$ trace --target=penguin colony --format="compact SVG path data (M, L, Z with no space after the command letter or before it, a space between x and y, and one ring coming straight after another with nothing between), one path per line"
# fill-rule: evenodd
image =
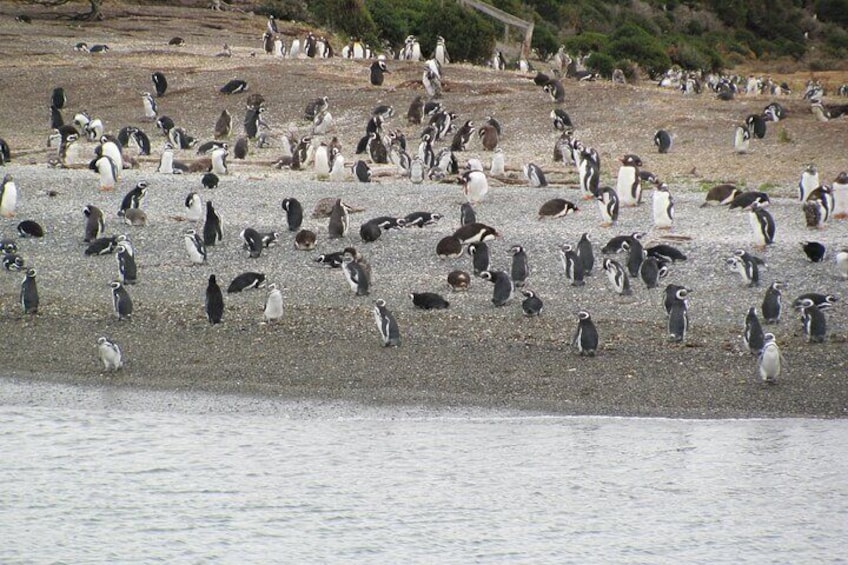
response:
M233 145L233 159L247 159L253 147L282 150L275 168L310 172L334 182L373 183L375 165L413 183L456 182L464 203L454 211L460 225L440 241L434 254L447 259L440 284L409 294L413 307L424 311L459 307L433 290L482 292L489 285L493 307L519 308L528 318L543 315L542 296L533 285L531 263L560 262L565 284L586 289L586 297L575 306L570 343L581 356L603 354L603 320L598 329L588 308L602 291L624 297L647 292L662 293L667 340L686 343L689 330L690 294L707 291L660 281L674 280L674 263L688 259L678 248L647 238L643 232L614 236L602 230L574 235L551 250L526 250L519 241L495 254L488 244L505 238L494 226L482 222L494 178L506 176L505 157L499 143L505 133L497 119L487 115L479 127L450 110L443 93L448 41L440 37L432 57L425 61L416 38L410 35L400 53L380 55L368 65L366 83L375 89L375 103L391 75L391 59L422 62L420 82L426 96L414 96L406 115L407 127L398 127L394 108L377 103L371 116L363 117L364 135L356 145L333 136L332 95L306 102L304 135L275 132L263 115L269 107L244 79L222 81L220 96L246 96L243 130ZM56 152L51 164L64 168L87 163L92 172L92 201L80 218L86 256L116 255L115 279L109 283L114 318L131 323L135 309L129 287L145 284L129 234L107 235L107 221L137 227L145 225L144 196L155 187L157 174L183 174L192 183L179 218L194 227L175 228L174 237L183 239L185 261L201 268L223 269L214 262L214 246L239 245L258 265L274 246L313 250L318 239L340 250L315 255L315 264L340 271L354 298L378 294L380 277L392 275L384 264L375 273L361 251L352 246L358 233L363 245L412 233L415 228L437 231L446 223L440 213L425 211L371 218L352 230L352 206L340 198L331 199L325 235L303 229L304 205L291 196L281 200L279 218L258 220L274 225L233 227L225 240L224 222L212 202L219 182L236 184L229 167L230 140L239 130L227 108L220 111L211 140L204 143L166 115L169 81L163 70L150 74L154 93L143 91L137 121L155 124L154 142L138 125L127 125L114 137L115 126L79 110L67 126L61 116L69 101L63 87L54 89L50 97ZM559 136L554 147L555 159L572 168L579 190L572 198L596 201L601 226L614 227L622 214L637 214L646 190L653 188L650 228L674 230L675 204L669 185L644 170L638 154L621 155L614 186L602 184L599 153L576 137L573 121L561 107L568 99L562 79L537 75L536 82L556 106L549 115ZM759 357L755 370L764 382L774 383L781 375L780 333L764 333L762 324L781 324L781 291L788 289L785 280L769 285L761 304L762 325L754 305L745 313L742 346ZM804 166L799 184L800 216L812 229L848 217L848 173L839 173L831 184L820 181L814 164ZM751 250L762 254L780 236L765 193L742 192L731 185L716 185L707 195L705 203L743 209L752 233ZM262 322L270 325L284 319L286 290L258 270L240 273L227 285L227 295L265 288ZM827 340L829 309L840 300L833 294L805 293L793 301L806 342L817 343ZM286 46L272 16L262 37L264 53L275 57L328 58L335 56L330 42L311 34ZM766 123L786 119L782 105L773 103L735 125L733 151L745 155L766 133ZM414 325L414 318L395 296L391 304L380 296L370 304L383 346L400 346L403 329L391 310L405 312L400 321ZM27 316L40 310L36 273L10 241L3 239L4 268L26 274L20 286L21 308ZM759 287L767 262L743 249L734 250L725 262L749 289ZM126 192L112 216L109 194L126 187L123 170L158 152L158 166ZM216 274L207 275L205 310L210 325L225 322L226 301ZM6 173L0 186L0 214L11 219L18 213L21 190L15 177ZM566 198L542 201L537 217L564 222L580 208ZM106 337L97 338L97 351L105 371L122 368L121 348ZM533 190L551 185L541 166L533 162L514 166ZM826 264L827 248L813 240L797 242L810 262ZM461 168L459 155L478 141L491 156L488 172L479 158L469 157ZM373 59L370 47L354 39L340 54L349 59ZM813 93L811 111L819 120L836 118L841 109L822 105L821 96ZM833 250L835 276L848 280L848 247ZM32 219L16 225L19 237L42 238L46 230ZM659 153L674 153L672 133L661 128L652 137ZM2 165L12 161L13 153L2 139ZM604 239L603 257L595 268L594 247ZM501 71L506 65L502 53L493 55L492 66ZM606 288L592 274L594 268L607 274ZM690 77L683 80L683 92L699 88ZM78 50L95 53L109 50L84 46ZM734 91L723 82L717 92ZM420 128L412 141L411 128Z

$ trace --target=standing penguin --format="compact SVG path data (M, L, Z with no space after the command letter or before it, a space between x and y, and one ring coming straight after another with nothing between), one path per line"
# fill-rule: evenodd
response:
M770 324L779 322L781 311L781 299L782 297L781 290L785 288L785 284L779 281L771 284L766 292L761 308L764 319L766 323Z
M145 91L142 95L142 99L144 110L144 118L148 120L152 121L156 119L158 115L158 108L156 102L151 93Z
M282 208L286 213L287 225L289 231L295 232L299 230L302 224L303 218L303 209L301 203L295 198L287 198L282 201Z
M755 287L759 285L759 266L766 264L762 260L740 249L735 252L734 256L727 258L726 263L730 268L738 273L747 287Z
M649 256L642 261L639 270L639 276L645 284L648 289L656 288L660 279L664 278L668 272L668 267L664 264L661 265L655 257Z
M841 171L831 185L831 189L833 201L833 208L832 212L835 219L844 219L848 218L848 172Z
M228 168L226 158L229 153L227 147L217 147L212 152L211 156L212 168L211 172L217 175L224 175L228 174Z
M621 243L621 247L624 251L628 252L627 269L631 277L639 276L641 265L646 255L642 244L640 238L631 236Z
M560 247L559 253L562 265L567 279L571 281L571 286L581 286L585 285L584 276L583 264L573 246L569 244L565 244Z
M799 192L799 199L801 202L805 202L810 193L821 185L818 171L816 165L811 163L807 165L803 170L798 184Z
M461 203L460 212L460 226L476 223L477 219L476 217L476 213L472 205L468 202Z
M766 246L773 244L776 228L774 220L770 213L761 205L756 201L750 206L749 217L749 222L752 228L755 245L759 248L764 250Z
M578 162L578 175L581 192L584 199L590 199L596 197L599 193L599 179L600 171L599 164L593 159L582 156Z
M734 149L737 154L744 154L748 152L750 136L750 130L744 125L741 124L736 126L734 137Z
M621 295L628 295L632 294L629 278L626 270L617 262L611 259L604 259L602 264L604 270L607 274L609 280L612 284L616 292Z
M165 76L162 72L156 71L151 76L156 92L158 98L164 96L168 87L168 83Z
M207 257L206 247L204 243L196 232L196 230L190 229L185 232L184 237L184 245L192 264L205 264Z
M668 153L672 145L672 137L667 131L660 129L655 134L653 140L654 144L658 149L658 153L663 154Z
M342 268L342 272L350 287L356 296L365 296L369 294L370 290L370 277L364 266L359 262L355 258L352 254L345 254L344 261Z
M259 258L263 248L262 237L257 230L248 227L241 231L240 236L244 242L244 246L249 252L249 258Z
M844 280L848 280L848 247L842 247L836 254L835 259L837 267L837 271L840 278Z
M514 292L514 286L513 282L508 274L502 271L487 271L480 273L481 278L489 281L494 284L492 302L497 308L506 304L512 299Z
M127 210L140 208L143 201L146 195L149 184L145 181L139 181L134 188L125 195L120 206L120 208L117 214L120 217L124 216Z
M681 342L685 341L689 323L688 312L688 289L684 288L678 288L674 293L668 309L668 331L669 339L674 342Z
M66 106L67 102L67 98L63 87L57 87L53 89L51 96L51 106L57 109L61 110Z
M113 191L118 175L116 164L110 157L103 155L92 162L91 167L94 170L99 174L100 185L99 187L101 191Z
M122 369L122 355L119 346L105 337L98 337L97 341L98 355L100 360L104 367L104 371L116 371Z
M462 174L463 189L466 199L472 204L476 204L482 201L488 192L489 188L488 181L484 172L475 170L469 170Z
M764 334L756 313L756 307L750 307L745 319L745 323L743 337L743 342L746 348L753 354L759 354L764 346Z
M371 181L371 172L370 168L367 163L363 160L357 160L352 166L352 173L356 178L358 182L367 183Z
M576 252L583 267L583 276L591 276L594 265L594 256L592 243L587 232L584 232L577 243Z
M208 321L214 325L222 322L224 307L223 294L216 280L216 276L213 274L209 276L205 300L205 309Z
M384 81L384 74L389 72L386 65L385 61L377 60L372 63L370 67L370 83L374 86L381 86Z
M671 229L674 217L674 200L670 192L666 183L661 183L654 189L652 201L654 225L659 229Z
M400 334L398 325L393 315L386 306L386 301L382 299L377 299L374 304L373 315L376 324L381 336L384 347L396 347L400 346L401 342Z
M116 258L118 265L122 283L126 285L136 284L137 280L137 268L134 253L128 250L127 246L120 244L116 246Z
M605 186L600 189L595 197L597 201L602 221L601 226L605 227L609 227L617 222L619 213L619 202L618 193L611 187Z
M779 348L772 333L766 333L764 336L764 344L759 357L758 366L760 376L763 382L770 384L774 384L781 373L781 368L782 356Z
M36 268L29 268L21 285L21 290L20 297L22 308L24 314L37 314L39 306L39 297L36 280Z
M509 249L512 255L511 270L511 278L515 287L519 288L525 286L527 278L530 276L531 271L527 257L527 254L523 246L515 245Z
M472 269L474 274L479 275L483 272L489 270L490 264L490 256L488 246L485 242L474 242L469 244L466 251L472 258Z
M617 178L616 191L620 199L621 204L625 206L638 206L641 202L642 191L641 180L639 173L639 169L642 165L641 159L637 156L632 154L628 154L619 159L620 165Z
M336 239L343 238L347 233L349 225L349 207L348 207L342 203L341 199L336 199L336 200L331 211L328 226L329 239Z
M217 120L214 127L214 138L217 140L228 138L232 129L232 116L225 108Z
M599 345L599 338L597 330L588 311L581 310L578 314L578 326L573 339L572 343L577 349L580 355L585 356L594 357Z
M530 186L535 188L542 187L546 187L548 184L544 173L540 167L534 163L529 163L523 166L523 174L530 184Z
M14 216L17 204L18 196L18 189L11 174L6 174L0 186L0 213L3 217L10 218Z
M272 283L267 286L269 292L267 296L263 313L265 325L266 324L272 323L282 318L283 314L283 300L282 293L277 287L276 283Z
M808 343L824 343L827 330L826 325L826 318L824 312L814 305L812 300L807 299L804 303L804 307L801 310L803 330L804 335Z
M192 192L187 195L183 206L186 208L185 220L193 222L199 222L203 217L204 208L202 198L196 192Z
M541 314L543 307L543 303L534 290L524 289L521 291L525 298L522 302L522 310L526 316L531 317L539 316Z
M203 229L203 243L207 246L212 246L221 241L223 236L222 227L222 222L220 217L215 210L211 201L207 201L206 206L206 217Z
M130 296L120 281L114 281L110 283L112 295L113 309L119 321L132 318L133 310L133 303Z
M93 205L88 205L82 210L86 218L84 242L92 242L100 237L105 229L105 222L102 211L97 207Z

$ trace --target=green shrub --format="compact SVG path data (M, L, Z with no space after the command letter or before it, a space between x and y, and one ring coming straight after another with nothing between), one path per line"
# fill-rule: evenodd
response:
M417 35L422 46L422 53L429 53L434 49L437 35L446 37L447 47L452 61L466 61L480 63L490 58L495 46L496 30L492 20L454 2L445 2L443 6L433 5L422 20Z
M311 19L311 15L307 6L305 0L266 0L256 12L264 15L272 15L279 20L290 20L307 21Z
M605 78L611 78L613 70L616 68L616 62L611 56L605 53L595 52L590 55L586 62L587 67L591 70L600 74Z
M629 58L638 64L652 78L666 71L671 65L671 60L659 40L638 26L628 23L617 29L607 51L609 55L616 59Z
M567 38L564 43L568 52L574 55L581 53L599 52L606 50L609 41L607 36L601 33L585 32L580 34Z
M815 9L819 19L825 22L832 22L844 27L848 27L848 0L817 0Z
M317 21L326 26L350 36L371 37L376 34L377 29L369 11L366 7L363 0L311 0L309 4L310 9Z
M542 60L546 59L558 50L560 44L554 29L549 25L537 22L534 28L531 47L536 50Z

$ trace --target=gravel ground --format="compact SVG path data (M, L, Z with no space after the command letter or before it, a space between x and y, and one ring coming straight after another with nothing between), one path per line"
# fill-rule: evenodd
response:
M550 103L524 76L451 65L445 103L464 120L495 114L505 126L504 149L512 171L531 158L553 174L557 186L541 189L493 181L490 197L477 208L478 218L504 234L491 246L494 268L509 269L509 246L525 245L533 268L530 285L546 302L540 319L523 318L518 297L502 309L491 306L491 284L476 278L467 294L450 294L444 279L452 268L470 269L470 257L443 262L434 253L437 241L458 227L461 189L455 184L412 185L379 166L375 184L321 182L312 172L277 171L265 165L279 154L272 148L253 152L247 163L231 161L231 172L216 190L202 189L198 175L156 174L154 158L126 171L114 193L98 192L96 175L86 170L50 169L42 146L47 133L43 108L53 85L65 85L72 110L85 108L104 119L109 131L136 122L150 134L157 152L163 145L152 124L140 122L140 90L149 88L149 70L164 68L173 88L160 102L163 111L202 139L209 139L216 116L227 106L239 124L244 99L219 97L212 88L240 75L266 97L272 133L306 127L297 120L307 100L328 92L347 161L374 104L391 102L402 115L417 90L406 83L418 74L418 66L396 64L389 89L370 89L364 64L344 61L276 61L270 73L267 61L247 56L263 20L239 15L209 15L207 25L227 21L237 57L224 61L209 56L224 39L193 20L188 49L178 52L161 47L171 30L149 31L150 12L83 31L43 22L42 50L22 52L7 85L23 102L0 106L0 132L17 154L3 172L14 174L21 192L17 218L0 220L1 234L11 238L20 219L37 219L48 232L42 240L18 240L21 253L37 270L42 306L37 317L22 317L18 300L20 274L0 273L0 324L6 351L0 372L21 378L170 390L197 390L300 399L348 400L372 404L492 407L562 413L702 417L846 416L848 409L848 324L842 302L828 312L829 337L825 345L806 345L797 316L790 312L773 328L788 365L776 387L758 383L755 357L743 351L740 336L747 307L760 304L771 280L788 281L787 299L809 290L845 295L832 262L808 264L797 243L813 238L833 247L848 242L848 222L837 222L818 232L807 230L792 188L804 163L814 157L827 180L845 167L845 122L817 124L796 97L782 102L795 111L783 126L795 141L781 144L773 130L746 157L732 154L732 123L769 100L757 97L728 104L703 97L686 98L645 85L615 89L607 84L569 84L569 112L578 125L578 137L600 148L604 180L612 183L614 157L626 152L640 153L647 167L669 181L678 209L672 235L692 238L675 243L690 259L674 265L667 281L693 288L690 335L685 346L667 343L661 290L648 290L635 280L633 297L618 297L598 269L583 288L568 287L555 250L589 231L597 251L613 235L647 230L651 243L664 236L652 228L650 204L626 210L615 228L601 228L594 203L581 203L581 212L562 220L537 222L536 211L550 197L578 198L573 171L550 163L555 134L549 123ZM752 249L747 215L722 208L700 208L704 187L722 179L770 189L778 228L760 288L748 289L723 261L736 248ZM137 309L132 321L119 323L112 314L109 282L118 275L114 256L84 257L82 208L89 203L105 210L108 234L128 233L137 251L139 283L129 289ZM297 197L308 213L320 198L337 197L366 210L351 217L351 231L342 242L327 240L327 220L307 218L304 225L320 235L316 252L294 251L279 203L284 197ZM208 274L216 274L223 285L245 270L262 271L283 289L286 311L280 324L261 325L265 289L226 296L225 324L212 327L204 319L203 300ZM224 219L225 241L210 250L209 265L192 267L183 247L182 202L190 190L213 202ZM313 257L349 245L360 247L373 267L372 296L354 298L340 271L317 267ZM358 239L359 223L379 215L403 215L420 209L445 214L439 225L390 232L368 245ZM603 343L596 359L580 358L570 346L579 308L591 311ZM124 226L116 215L122 196L141 179L148 180L147 227ZM403 346L383 349L370 312L374 298L384 298L400 323ZM282 232L282 244L251 260L241 248L238 232L246 226ZM122 345L127 367L115 375L102 375L96 358L95 339L105 334ZM443 293L452 303L448 311L416 311L406 294L425 290ZM106 59L79 58L68 46L95 36L114 45ZM677 140L670 155L655 155L649 141L657 126L673 129ZM390 124L414 139L419 129L396 116ZM121 86L107 99L89 79ZM7 36L22 32L4 19L0 28ZM468 156L487 158L474 143ZM31 126L15 128L23 116Z

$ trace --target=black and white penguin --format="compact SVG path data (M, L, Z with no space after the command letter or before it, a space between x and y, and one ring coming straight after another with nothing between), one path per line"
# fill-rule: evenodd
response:
M0 184L0 213L3 217L10 218L15 215L18 199L18 189L13 177L11 174L6 174Z
M801 244L803 250L808 259L812 262L820 262L824 260L826 256L826 247L822 243L814 241L802 241Z
M525 164L522 169L525 179L527 179L531 187L537 188L540 187L544 187L548 185L545 175L541 168L533 162Z
M334 269L341 268L344 262L344 252L335 252L331 253L319 254L313 261L320 264L322 266L327 266Z
M641 180L639 173L639 169L642 165L642 161L638 156L631 154L627 154L619 159L620 165L617 176L616 193L618 194L621 204L625 206L638 206L641 202L642 191Z
M657 244L645 249L648 256L654 257L661 263L673 263L687 260L687 256L675 247L667 244Z
M706 207L712 205L729 205L741 192L738 188L731 184L720 184L713 187L709 190L701 207Z
M24 269L25 265L24 259L13 251L4 251L2 257L2 264L5 270L10 271L18 272Z
M652 200L652 206L654 226L659 229L671 229L674 219L674 199L670 192L667 183L659 183L656 187L653 193Z
M494 228L483 223L475 222L477 223L467 224L462 226L455 231L452 237L457 239L461 245L481 241L490 241L500 237L499 232Z
M480 275L480 277L493 283L494 284L492 302L497 307L504 306L512 299L514 292L514 286L513 282L508 274L502 271L483 271Z
M799 193L799 200L802 202L806 201L810 193L821 185L819 174L816 165L812 163L806 165L801 174L798 185Z
M552 119L554 128L559 131L573 130L573 124L568 114L560 108L556 108L550 112L550 118Z
M152 73L151 78L153 82L156 91L157 97L161 97L165 95L168 87L168 83L165 76L162 72L159 71Z
M97 339L98 356L104 368L104 371L116 371L121 369L123 365L121 351L118 345L114 342L102 336Z
M368 164L363 160L357 160L352 166L352 172L356 179L360 182L366 183L371 182L371 170Z
M212 274L209 276L205 299L205 309L208 321L214 325L222 322L224 309L224 305L223 294L216 280L216 275Z
M569 244L565 244L560 247L559 252L560 258L566 278L570 281L572 286L582 286L585 284L584 277L584 266L583 262L578 255L575 247Z
M22 308L24 314L37 314L39 306L39 295L36 280L37 271L34 267L27 270L21 285L20 299Z
M207 246L212 246L223 239L222 223L221 218L215 210L211 201L207 201L206 206L206 217L203 229L203 243Z
M439 258L443 259L456 258L462 255L463 248L463 244L456 236L447 236L438 241L436 248L436 253Z
M515 287L519 288L524 286L531 273L526 251L522 245L514 245L509 249L512 256L510 275Z
M658 153L663 154L668 153L672 145L672 137L667 131L660 129L655 134L653 140L654 145L658 148Z
M370 83L374 86L381 86L384 81L384 74L389 72L385 62L386 61L378 60L372 63L370 67Z
M412 299L414 307L424 310L439 309L445 309L449 307L450 303L437 293L429 292L425 292L421 293L412 293L408 296Z
M773 102L766 106L763 112L763 117L770 121L778 122L786 117L787 113L784 107L780 104L776 102Z
M617 222L619 213L619 199L618 194L615 189L606 186L599 189L595 197L597 201L602 221L601 225L608 228Z
M216 174L212 172L208 172L203 175L201 179L201 183L205 188L212 189L217 188L219 182L219 178Z
M476 223L477 219L476 217L476 213L472 205L468 202L463 202L460 207L460 226Z
M90 163L90 168L99 174L99 187L101 191L112 191L117 181L118 173L116 163L110 157L103 155Z
M688 289L684 288L679 288L675 292L668 310L668 333L670 341L677 342L685 342L689 324L688 309Z
M379 331L381 338L384 347L397 347L401 345L401 340L399 327L395 318L391 312L386 306L386 301L382 299L378 299L374 302L373 317Z
M831 308L839 300L838 297L830 294L826 295L819 293L806 293L797 297L793 302L793 307L799 311L808 305L808 301L821 310L825 310Z
M254 139L256 138L259 132L260 126L265 123L262 119L262 115L265 111L265 107L261 106L254 108L247 108L243 124L247 138Z
M137 268L134 255L127 247L121 244L118 244L115 249L119 272L121 276L121 280L124 285L131 285L137 283Z
M837 272L840 278L844 280L848 280L848 247L843 247L836 253L835 260L837 268Z
M295 235L294 248L297 250L309 251L315 248L317 241L317 235L313 231L306 229L300 229Z
M748 209L755 201L762 206L765 206L771 201L767 193L758 191L748 191L738 194L730 201L728 209Z
M582 265L584 277L591 276L594 265L594 255L592 242L587 232L584 232L581 236L576 247L576 252L579 260Z
M642 262L639 269L639 276L645 284L648 289L656 288L660 280L667 276L668 272L668 266L659 262L654 256L647 256Z
M565 99L565 90L562 82L558 79L551 79L544 85L543 90L548 93L552 101L558 104L564 103Z
M377 223L371 220L370 220L361 224L359 232L361 240L368 243L375 241L381 237L383 231Z
M764 319L767 324L778 323L780 319L782 304L782 295L781 291L786 285L782 282L778 281L771 284L767 290L761 308Z
M538 219L541 220L545 218L560 218L572 213L576 212L580 209L575 204L567 200L560 198L554 198L542 204L538 213Z
M443 216L441 214L422 211L407 214L403 219L403 227L416 227L421 228L435 224L441 220Z
M472 259L472 269L474 274L479 275L483 272L489 270L490 266L490 256L488 246L485 242L473 242L468 245L466 251Z
M249 227L244 229L240 232L240 236L242 239L244 248L248 250L250 258L259 258L263 249L262 238L258 231Z
M580 355L584 356L594 357L597 351L599 344L599 336L590 314L586 310L582 310L577 313L578 319L578 326L571 343L576 347Z
M186 210L185 215L185 220L193 222L199 222L203 217L204 211L204 207L202 199L196 192L190 192L187 196L184 202L184 206Z
M174 120L167 116L160 116L156 121L156 125L163 135L167 137L169 133L175 126Z
M369 294L370 290L370 278L364 266L359 262L350 254L345 254L344 261L342 267L342 272L350 287L356 296L364 296Z
M631 277L639 276L640 267L646 255L640 239L634 237L630 237L622 242L621 249L628 253L627 269Z
M750 133L751 133L758 139L764 138L766 133L766 122L760 114L751 114L746 118L745 123Z
M759 354L764 346L764 334L757 315L755 307L750 307L746 316L745 321L743 335L743 342L745 347L753 354Z
M204 264L207 259L207 254L206 245L194 229L189 229L184 234L184 245L190 260L194 265Z
M115 237L102 237L94 240L86 249L84 253L87 256L100 255L104 255L113 253L118 243L117 242Z
M825 341L827 332L827 324L825 315L820 308L816 307L810 299L804 299L804 306L801 310L801 319L805 338L808 343L822 343Z
M232 130L232 125L233 121L232 116L225 108L216 121L214 128L214 139L219 140L229 137Z
M782 355L776 342L774 334L767 332L764 336L764 344L758 359L758 366L759 374L763 382L770 384L774 384L781 373Z
M287 225L289 231L295 232L299 230L303 221L303 209L301 203L295 198L287 198L282 201L282 208L286 213Z
M626 270L617 262L611 259L604 259L602 265L604 270L607 274L609 280L618 294L623 295L628 295L632 294L629 278Z
M51 106L59 110L63 109L67 103L67 97L65 91L63 87L57 87L52 90L51 96Z
M844 219L848 218L848 172L842 170L833 181L831 185L831 190L833 201L833 205L832 214L835 219Z
M522 302L522 310L527 317L532 317L539 316L543 309L543 301L539 297L535 291L528 289L522 289L522 295L526 297Z
M145 181L139 181L134 188L125 195L120 206L120 208L117 214L119 217L123 217L127 210L140 208L143 201L146 195L149 184Z
M243 92L248 89L248 85L246 81L238 79L232 79L219 89L220 93L229 95Z
M750 132L747 126L740 124L735 127L734 134L734 149L737 154L743 154L747 153L749 148Z
M775 221L769 212L758 202L754 202L750 207L749 216L749 222L753 231L754 243L758 248L763 249L774 242L776 227Z
M86 219L84 241L88 243L91 242L100 237L105 229L105 221L102 211L97 207L93 205L88 205L82 210Z
M38 223L32 220L24 220L19 223L16 228L20 237L25 237L40 238L44 236L44 228Z
M244 290L261 288L265 284L266 277L263 273L253 272L244 272L235 277L227 288L227 293L236 293L244 291Z
M131 318L133 313L133 303L129 294L120 281L114 281L110 283L112 298L113 309L119 321Z
M267 286L268 292L263 312L263 324L270 324L282 319L284 313L283 306L283 299L282 292L275 283L272 283Z
M738 273L747 287L754 287L759 285L759 265L761 261L741 250L741 253L737 252L737 254L726 259L726 264L734 271Z
M346 235L349 225L349 207L343 204L341 199L336 199L330 214L328 226L328 234L330 239L335 239L342 238Z
M825 201L817 199L812 199L803 203L802 208L804 215L806 226L810 228L814 228L823 229L829 217L829 211L825 204Z
M142 92L142 99L144 111L144 117L148 120L152 121L155 120L158 114L158 108L156 102L151 93L147 92Z
M489 186L487 178L485 174L482 170L470 170L465 172L460 176L463 184L463 191L467 201L473 204L477 204L483 200L489 191Z
M474 124L472 120L467 120L455 133L450 146L450 151L465 151L468 144L474 132Z

